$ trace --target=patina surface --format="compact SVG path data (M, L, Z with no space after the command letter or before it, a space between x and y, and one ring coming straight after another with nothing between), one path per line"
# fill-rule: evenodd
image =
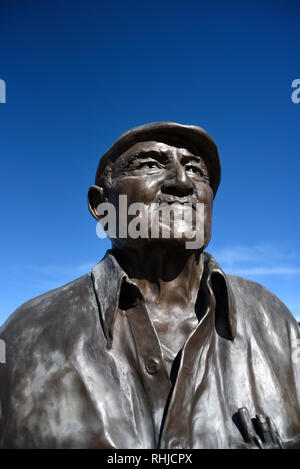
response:
M153 224L151 203L171 204L182 209L182 204L204 204L204 214L201 228L205 234L200 249L186 249L186 238L172 235L168 238L121 238L118 231L112 242L112 248L90 273L64 286L32 300L20 307L0 329L0 338L6 341L8 362L0 365L1 416L0 425L0 443L2 447L39 448L279 448L300 447L299 376L299 360L293 359L295 343L299 338L299 328L293 316L277 297L260 285L245 279L225 274L215 260L205 250L210 240L213 202L220 180L220 166L217 148L212 138L201 128L168 122L149 124L132 129L118 139L100 160L95 182L89 191L89 210L99 220L97 208L103 202L113 203L118 212L118 196L127 195L128 204L139 202L149 208L149 227Z

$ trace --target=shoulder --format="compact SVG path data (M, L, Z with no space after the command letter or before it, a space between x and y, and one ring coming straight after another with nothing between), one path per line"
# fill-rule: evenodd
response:
M270 325L278 329L278 331L282 333L282 327L294 328L297 333L299 329L298 323L288 308L277 296L264 286L256 282L238 276L226 274L226 278L232 292L237 311L242 313L249 322L255 322L259 321L261 324Z
M1 399L18 391L22 385L25 389L35 377L40 376L44 379L59 370L64 368L73 367L82 344L90 343L99 321L99 314L90 273L61 287L46 293L25 303L12 314L0 330L0 339L4 341L5 345L6 358L5 363L0 365L0 395Z
M53 324L62 323L73 314L80 310L87 300L93 297L93 290L91 278L91 274L89 273L56 289L47 292L26 302L15 311L0 328L0 338L6 339L8 337L24 335L31 329L37 330L46 327L49 323Z

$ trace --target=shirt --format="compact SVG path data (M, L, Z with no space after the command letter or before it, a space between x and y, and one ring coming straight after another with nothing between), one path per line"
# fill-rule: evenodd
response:
M293 345L299 337L298 325L286 307L270 292L260 285L239 277L225 275L214 259L207 253L203 254L203 270L195 312L199 321L175 361L170 378L166 370L158 337L146 309L141 293L121 268L112 254L108 252L104 259L93 268L92 272L62 287L30 301L17 310L0 329L0 338L6 341L8 363L0 365L0 393L1 397L0 446L19 448L169 448L241 448L254 446L245 442L237 417L238 409L246 406L252 419L258 412L271 417L286 447L298 445L300 432L299 391L299 362L293 359ZM131 300L120 308L120 295Z

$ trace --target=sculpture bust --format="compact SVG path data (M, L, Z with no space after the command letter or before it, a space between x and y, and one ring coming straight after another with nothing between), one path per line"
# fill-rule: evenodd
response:
M117 213L111 249L89 274L24 304L1 326L0 337L7 345L7 363L0 365L1 414L0 419L0 446L19 448L196 448L300 447L299 380L299 363L292 360L291 343L300 336L297 322L280 300L259 284L242 278L225 274L212 256L204 251L211 238L211 219L213 202L220 180L220 165L216 143L202 128L161 121L137 127L123 134L101 158L94 185L90 188L88 197L89 211L102 223L110 203ZM139 203L140 212L135 223L135 234L143 227L147 229L144 236L122 235L124 219L119 196L126 199L127 208ZM127 211L132 222L133 212Z

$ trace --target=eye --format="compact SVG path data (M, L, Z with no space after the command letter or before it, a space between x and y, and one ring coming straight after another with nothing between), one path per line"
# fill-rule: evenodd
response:
M200 174L198 175L203 176L203 172L199 167L192 165L187 165L185 166L186 172L187 172L191 174Z
M151 169L156 168L160 168L160 166L157 162L153 161L143 161L145 162L141 162L137 167L137 169L143 168L147 168Z

